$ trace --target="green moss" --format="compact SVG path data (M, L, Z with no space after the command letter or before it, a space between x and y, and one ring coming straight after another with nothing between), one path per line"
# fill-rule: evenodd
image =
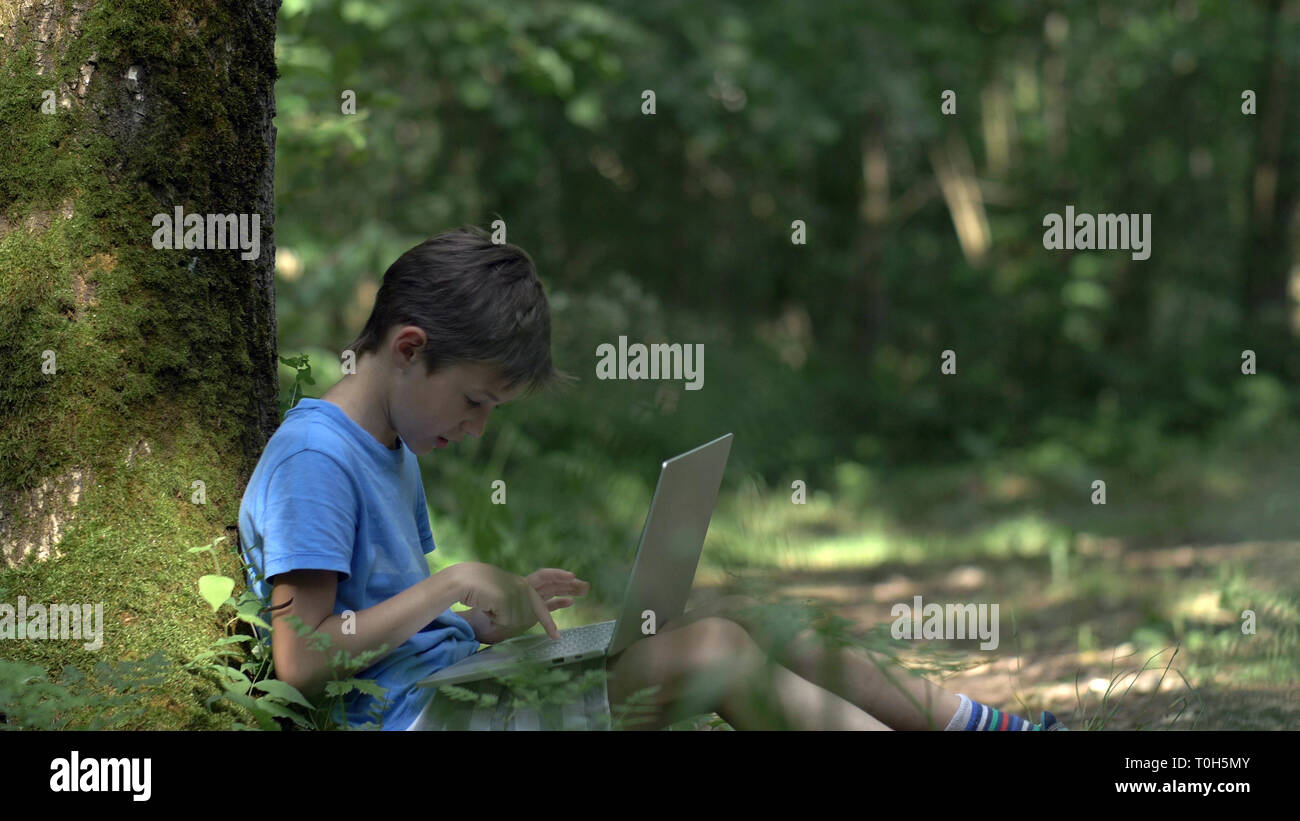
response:
M212 571L211 559L185 550L209 543L238 518L239 489L255 458L249 427L258 417L248 387L258 382L247 339L274 340L274 315L251 309L249 265L235 252L154 250L152 216L180 204L187 212L250 212L257 208L259 173L271 160L261 139L240 140L268 116L263 106L274 84L273 24L260 32L220 1L168 3L124 0L91 7L79 38L69 41L51 76L37 76L33 46L0 54L0 119L6 123L0 172L0 200L9 229L0 240L0 367L7 376L0 392L0 487L22 490L83 467L93 479L77 507L52 511L65 523L59 558L0 572L6 602L19 595L41 602L104 602L106 645L94 654L75 642L12 642L5 656L40 664L52 671L106 659L142 659L160 648L183 660L206 648L225 628L197 594L197 578ZM217 726L197 696L216 689L191 675L175 673L159 691L155 728ZM87 99L52 115L40 113L41 91L74 83L92 53L97 57ZM140 65L146 117L131 125L121 80L130 65ZM124 456L141 439L153 450L126 467ZM207 505L190 503L195 478L207 483ZM56 374L41 373L45 350L55 352ZM225 550L225 573L239 577L232 550Z
M219 407L247 419L251 411L241 393L225 386L249 381L252 364L236 335L253 329L260 337L271 335L270 323L227 314L244 303L248 270L235 254L154 250L150 244L153 215L179 204L188 211L250 211L257 191L230 185L231 170L246 162L256 169L268 163L265 145L241 146L234 134L262 115L256 94L221 92L270 87L274 67L231 63L227 79L214 75L207 54L220 52L233 30L221 3L191 4L173 11L196 22L193 36L177 36L186 24L159 14L156 2L97 5L86 18L83 36L64 54L55 77L71 82L92 51L98 55L90 103L109 109L117 108L115 76L120 58L142 66L149 128L128 146L115 140L87 118L86 105L54 115L39 114L40 91L53 85L52 79L35 76L30 47L4 62L0 109L16 124L8 153L21 160L6 164L0 183L9 204L5 217L13 228L0 243L4 274L0 289L16 309L5 324L6 337L20 341L0 356L7 373L31 372L34 351L55 350L60 371L90 395L58 390L65 380L48 377L39 401L11 396L0 399L16 417L11 432L50 431L50 436L15 448L0 472L0 484L23 487L65 467L73 453L57 443L70 441L57 422L86 416L69 403L111 411L112 418L131 418L131 408L170 394L200 417ZM96 284L98 304L88 322L69 332L60 309L74 304L69 284L80 273ZM18 226L38 212L50 212L50 230L30 237ZM70 199L76 214L66 227L57 209ZM160 202L151 191L184 191L175 201ZM84 270L97 253L109 264L100 270ZM198 255L197 274L187 264Z
M122 464L94 476L59 548L61 556L45 562L31 563L0 573L0 600L12 602L21 593L31 602L104 603L104 645L97 651L86 651L78 641L30 641L6 643L6 656L57 671L69 663L87 672L100 659L142 659L161 649L177 662L191 659L224 631L226 617L214 616L197 591L198 576L215 571L208 554L189 554L187 549L205 544L238 516L237 462L218 452L200 424L183 422L173 431L148 440L152 454L137 453L129 466ZM215 718L187 693L216 693L216 688L198 677L175 671L157 691L172 705L148 725L156 729L207 726ZM222 573L239 578L239 567L232 548L218 551ZM205 481L208 504L192 504L193 480ZM149 422L160 423L170 416L163 408Z

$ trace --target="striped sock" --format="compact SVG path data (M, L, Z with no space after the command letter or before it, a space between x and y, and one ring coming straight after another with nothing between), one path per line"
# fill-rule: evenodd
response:
M974 701L964 694L957 694L962 703L946 727L944 731L1035 731L1043 729L1038 725L1033 724L1022 718L1000 711L978 702Z

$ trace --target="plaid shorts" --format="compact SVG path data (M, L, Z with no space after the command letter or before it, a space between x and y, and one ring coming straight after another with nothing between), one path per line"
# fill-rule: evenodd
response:
M426 688L431 698L408 730L610 730L611 717L606 676L606 659L602 657L555 668L567 674L575 684L568 691L540 689L520 690L491 678L455 686L456 698L448 694L448 688ZM586 686L576 686L585 679Z

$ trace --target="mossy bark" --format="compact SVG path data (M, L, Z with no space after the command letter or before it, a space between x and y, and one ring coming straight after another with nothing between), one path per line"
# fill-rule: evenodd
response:
M197 594L197 576L213 572L211 559L186 552L225 533L223 526L236 521L242 488L278 418L273 270L274 46L278 0L0 0L0 456L0 600L104 602L104 655L125 659L160 647L175 652L206 645L219 622ZM260 256L248 261L232 250L156 250L153 218L179 207L189 214L260 214ZM0 654L53 663L86 654L78 642L4 642ZM237 572L231 551L223 548L222 571Z

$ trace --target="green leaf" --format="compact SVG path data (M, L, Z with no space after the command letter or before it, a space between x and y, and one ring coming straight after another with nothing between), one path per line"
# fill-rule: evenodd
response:
M234 580L225 576L208 574L199 578L199 589L202 596L211 606L215 613L230 597L235 585Z
M262 628L268 630L272 630L271 625L252 612L242 610L236 614L238 619L245 622Z
M479 694L474 691L454 685L443 685L438 688L438 692L446 697L456 701L467 702L474 702L478 700Z
M326 696L335 696L346 695L356 688L354 679L340 681L332 681L326 682L325 689Z
M350 679L359 691L377 698L386 698L388 689L378 684L374 681L370 679Z
M256 699L256 703L264 710L274 716L290 719L297 725L304 728L309 728L310 724L301 716L279 704L264 697Z
M198 662L213 658L240 658L243 654L239 650L231 648L205 651L195 656L192 662Z
M244 694L228 690L223 696L248 710L257 719L259 726L264 730L277 731L281 728L273 719L270 712L262 705L252 698Z
M283 681L276 679L268 679L253 683L253 689L259 689L283 701L294 703L309 709L315 709L313 705L295 688Z
M241 671L231 667L227 667L215 664L204 665L233 682L238 682L242 692L246 692L252 687L252 681ZM229 688L234 688L236 685L226 682L222 682L223 686Z

